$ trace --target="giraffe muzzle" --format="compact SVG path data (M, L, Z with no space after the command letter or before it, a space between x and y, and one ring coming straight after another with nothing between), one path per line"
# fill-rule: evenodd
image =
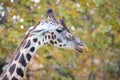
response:
M86 53L84 52L88 50L88 49L87 45L85 43L81 42L78 43L77 41L75 48L75 51L82 53Z

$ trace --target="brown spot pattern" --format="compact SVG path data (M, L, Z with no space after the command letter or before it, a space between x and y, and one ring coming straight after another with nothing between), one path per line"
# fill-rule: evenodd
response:
M30 40L29 40L25 46L24 49L29 47L31 43Z
M45 35L45 39L47 39L47 35Z
M36 41L39 39L35 38L33 40L34 42L38 42Z
M61 39L57 39L57 40L60 44L62 41Z
M11 79L14 80L18 80L15 76Z
M20 51L18 51L18 53L15 57L16 62L17 61L20 55Z
M19 76L23 77L24 75L23 70L21 68L17 68L16 72Z
M38 44L41 45L41 42L39 40Z
M54 43L51 39L50 42L53 46L54 44Z
M50 39L50 35L48 35L48 39Z
M9 80L6 74L2 80Z
M16 66L16 65L17 64L12 64L14 65L10 66L9 71L11 75L14 71Z

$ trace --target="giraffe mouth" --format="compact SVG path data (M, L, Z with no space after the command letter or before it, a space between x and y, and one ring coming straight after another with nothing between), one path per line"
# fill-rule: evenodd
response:
M87 52L88 48L84 43L84 45L79 47L79 46L75 48L75 50L76 52L85 53L86 50Z

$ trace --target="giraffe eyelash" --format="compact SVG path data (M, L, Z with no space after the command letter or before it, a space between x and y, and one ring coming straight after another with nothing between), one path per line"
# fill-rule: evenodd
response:
M66 28L62 28L60 29L56 29L57 32L60 33L64 31L65 29Z

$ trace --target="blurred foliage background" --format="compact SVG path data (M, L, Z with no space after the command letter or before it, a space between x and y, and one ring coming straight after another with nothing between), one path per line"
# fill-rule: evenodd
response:
M48 8L52 8L54 12L56 17L59 19L64 18L66 24L72 33L76 35L86 43L89 49L88 50L85 55L77 53L79 54L77 54L70 50L56 48L54 47L49 47L45 46L38 50L37 53L31 62L31 64L26 73L27 76L26 76L25 80L120 80L120 1L118 0L0 0L0 72L2 71L3 67L3 65L9 62L15 50L22 40L28 28L36 24L41 19L46 17L46 13L45 13Z

